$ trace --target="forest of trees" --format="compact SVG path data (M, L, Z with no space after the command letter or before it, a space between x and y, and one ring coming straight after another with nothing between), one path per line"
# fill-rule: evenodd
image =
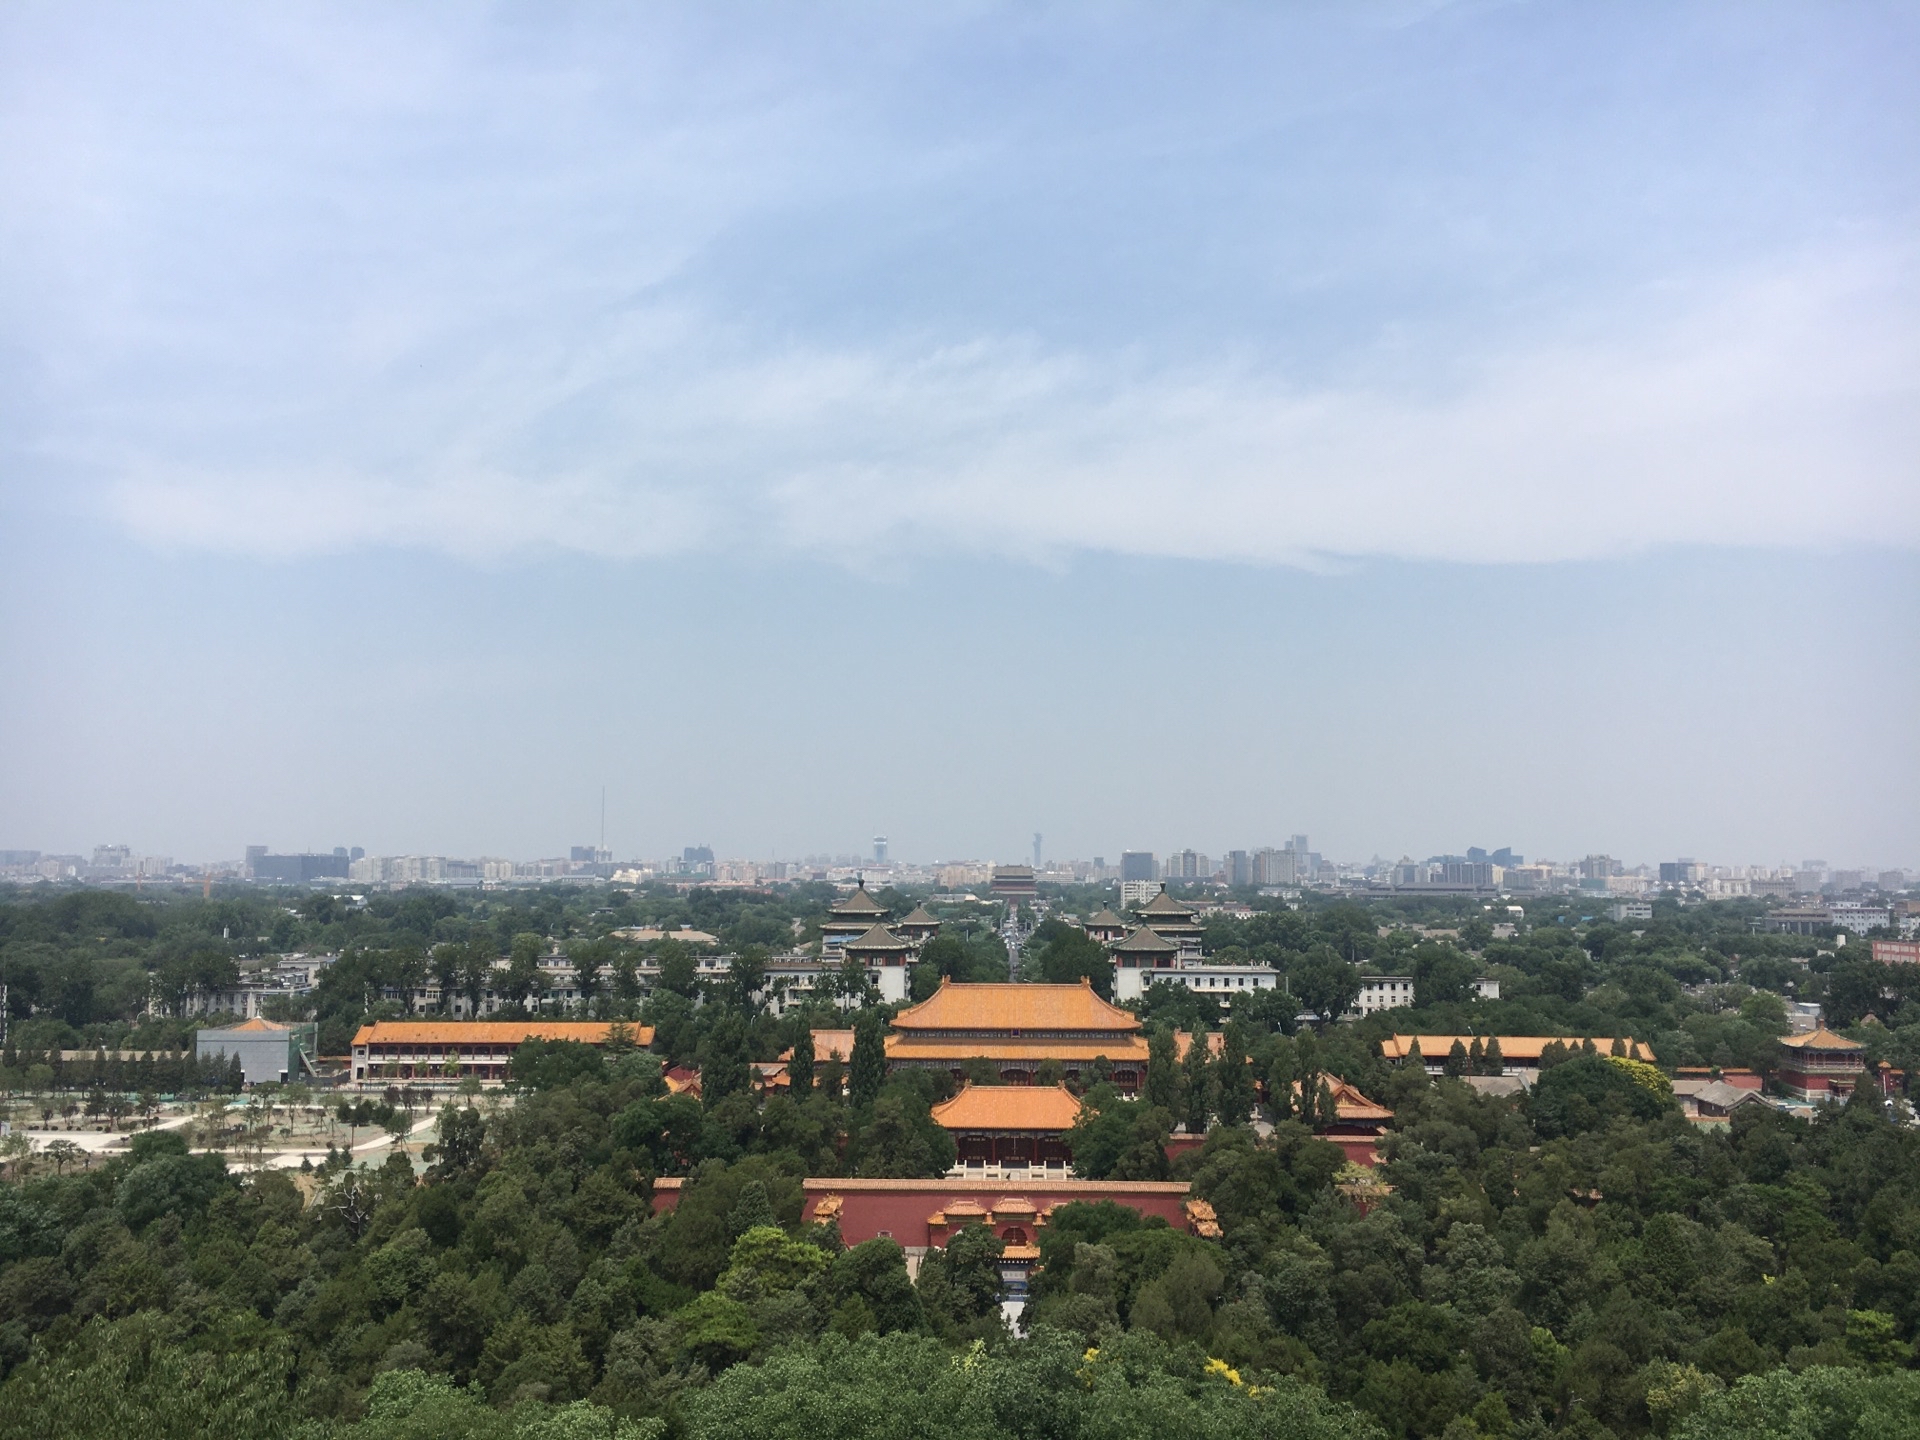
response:
M424 1177L409 1164L240 1175L171 1134L137 1135L126 1154L86 1167L13 1166L0 1198L0 1435L282 1436L1158 1436L1174 1433L1301 1437L1887 1437L1920 1433L1920 1138L1869 1093L1808 1120L1752 1108L1712 1132L1686 1121L1656 1075L1599 1054L1567 1056L1528 1095L1497 1099L1381 1061L1374 1041L1388 1029L1562 1032L1651 1038L1663 1064L1770 1065L1787 996L1843 994L1857 965L1798 938L1752 936L1739 909L1663 910L1642 933L1552 915L1496 941L1479 915L1318 904L1211 923L1209 948L1274 962L1293 988L1220 1002L1159 986L1142 1003L1154 1056L1138 1101L1094 1083L1070 1143L1082 1174L1189 1179L1220 1217L1221 1239L1200 1239L1110 1205L1063 1206L1048 1228L1024 1336L999 1321L996 1240L968 1230L912 1277L899 1246L803 1223L800 1178L811 1174L937 1176L954 1152L928 1113L951 1083L876 1065L884 1010L858 1010L852 1063L797 1055L794 1094L759 1097L747 1066L798 1042L817 1015L769 1016L744 983L702 984L676 955L652 997L595 996L596 1010L655 1022L657 1053L533 1043L516 1059L514 1095L459 1100L444 1113ZM336 898L141 901L86 893L0 905L0 962L28 1001L12 1003L14 1052L152 1038L182 1021L144 1016L151 988L281 947L337 948L343 957L314 1001L323 1023L359 1023L390 976L511 950L521 935L591 947L623 924L697 922L746 953L819 922L825 893L711 901L687 895ZM1358 1186L1322 1130L1321 1075L1345 1077L1395 1113L1375 1185ZM1307 988L1332 999L1368 964L1417 976L1419 1009L1322 1028L1297 1021ZM957 923L929 950L915 986L1007 972L990 925ZM1881 985L1853 1031L1897 1063L1920 1018ZM1100 977L1098 959L1062 927L1034 936L1026 978ZM1173 1028L1225 1028L1222 1055L1173 1057ZM702 1066L703 1097L666 1094L659 1068L670 1057ZM678 1208L653 1216L650 1189L661 1175L687 1177ZM1502 978L1500 1002L1469 1000L1467 966ZM1256 1081L1280 1096L1302 1094L1254 1127ZM1170 1162L1162 1143L1181 1125L1208 1139ZM1457 936L1379 930L1402 917Z
M1172 1168L1215 1206L1224 1238L1204 1241L1108 1204L1064 1206L1043 1234L1043 1264L1023 1340L1000 1325L994 1238L968 1231L910 1281L901 1249L885 1239L847 1249L832 1228L802 1224L800 1182L852 1136L849 1169L939 1171L952 1153L918 1153L929 1096L909 1077L890 1079L871 1097L699 1101L663 1095L655 1064L592 1053L506 1104L449 1109L421 1183L403 1158L380 1169L237 1177L167 1133L136 1137L129 1154L82 1172L40 1173L0 1189L0 1435L214 1434L240 1413L263 1435L643 1434L908 1434L1115 1435L1203 1424L1209 1433L1310 1436L1772 1434L1778 1408L1741 1400L1744 1376L1799 1404L1920 1421L1911 1365L1920 1324L1920 1140L1866 1095L1811 1122L1749 1109L1722 1133L1703 1133L1605 1057L1574 1057L1551 1070L1529 1100L1485 1099L1456 1081L1394 1075L1384 1193L1362 1206L1340 1190L1342 1156L1302 1119L1280 1120L1269 1137L1224 1124ZM676 1211L649 1214L651 1180L669 1171L690 1177ZM1748 1427L1701 1430L1702 1417L1748 1413ZM1848 1425L1778 1434L1892 1434Z

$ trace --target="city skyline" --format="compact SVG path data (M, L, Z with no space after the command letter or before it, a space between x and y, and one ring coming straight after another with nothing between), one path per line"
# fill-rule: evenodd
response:
M1837 863L1824 856L1769 860L1677 855L1657 860L1593 850L1562 855L1531 855L1509 846L1490 851L1482 845L1390 856L1376 849L1367 856L1324 854L1298 833L1279 843L1216 847L1206 851L1178 845L1156 850L1123 848L1085 855L1010 856L988 853L895 854L890 840L865 852L817 848L789 855L719 850L704 844L643 853L594 843L507 854L468 850L375 852L358 845L279 847L258 843L242 847L245 854L186 857L126 844L103 844L75 851L0 846L0 879L42 861L77 861L76 879L193 879L237 871L243 879L328 881L358 877L326 870L312 876L250 875L257 855L280 861L333 859L345 863L429 860L471 864L572 866L580 873L640 866L667 878L713 878L716 869L778 867L778 872L754 877L784 881L866 872L880 878L906 876L905 884L944 868L973 866L989 868L1027 865L1049 877L1087 871L1081 878L1103 881L1159 879L1265 885L1269 879L1234 878L1235 862L1251 867L1269 856L1293 856L1301 868L1287 886L1316 878L1329 884L1410 864L1460 863L1491 866L1511 874L1529 867L1581 872L1600 861L1609 862L1615 875L1661 876L1678 866L1700 878L1829 877L1843 888L1903 888L1910 867L1847 858ZM1139 862L1139 874L1128 874L1129 862ZM506 877L525 881L539 874Z

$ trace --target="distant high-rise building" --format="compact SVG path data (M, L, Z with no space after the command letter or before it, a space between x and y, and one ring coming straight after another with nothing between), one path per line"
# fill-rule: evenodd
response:
M873 859L876 864L885 864L888 860L888 837L884 835L876 835L873 839Z
M1033 834L1033 857L1032 861L1033 867L1036 871L1042 868L1043 860L1042 835L1039 831Z
M1525 865L1525 857L1508 847L1494 851L1490 857L1491 863L1506 868L1516 868Z
M1255 877L1254 854L1244 850L1233 850L1228 852L1225 867L1228 884L1234 887L1251 886L1256 883Z
M1699 885L1707 878L1708 866L1686 857L1673 862L1660 862L1658 869L1659 884L1667 885Z
M1304 856L1310 852L1309 837L1305 834L1295 834L1289 841L1287 847L1300 856Z
M1263 848L1254 857L1254 883L1261 886L1292 886L1298 884L1306 857L1289 848Z
M1184 849L1169 856L1162 868L1162 877L1169 880L1209 880L1214 872L1208 857L1190 849Z
M715 861L715 854L710 846L702 845L683 848L683 863L690 865L703 864L711 866Z
M1151 852L1123 852L1121 856L1121 882L1148 882L1158 878L1155 855Z
M282 855L268 853L265 847L249 847L248 853L252 877L257 881L298 884L317 879L349 877L349 861L345 852L333 853L305 853Z

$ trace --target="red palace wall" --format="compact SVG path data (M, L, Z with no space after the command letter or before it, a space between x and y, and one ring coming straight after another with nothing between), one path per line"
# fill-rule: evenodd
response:
M928 1219L956 1202L970 1201L986 1210L997 1210L999 1201L1011 1198L1030 1202L1036 1212L1044 1212L1049 1206L1077 1201L1109 1201L1126 1205L1147 1216L1159 1216L1176 1229L1189 1229L1185 1208L1190 1186L1183 1182L1108 1182L1059 1180L1043 1183L975 1179L891 1180L811 1178L804 1181L805 1206L802 1218L811 1221L820 1202L834 1196L841 1200L838 1218L842 1239L849 1247L885 1234L909 1250L925 1249L935 1244ZM665 1177L654 1184L654 1210L664 1213L677 1205L683 1180Z
M1340 1147L1349 1162L1370 1168L1379 1163L1378 1144L1380 1138L1376 1135L1351 1135L1329 1134L1320 1137Z

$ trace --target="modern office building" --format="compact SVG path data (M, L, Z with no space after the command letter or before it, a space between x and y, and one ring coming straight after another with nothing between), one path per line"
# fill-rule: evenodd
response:
M338 847L330 853L272 854L263 846L248 846L246 863L255 882L299 884L321 879L348 879L351 861L349 851L344 847Z

